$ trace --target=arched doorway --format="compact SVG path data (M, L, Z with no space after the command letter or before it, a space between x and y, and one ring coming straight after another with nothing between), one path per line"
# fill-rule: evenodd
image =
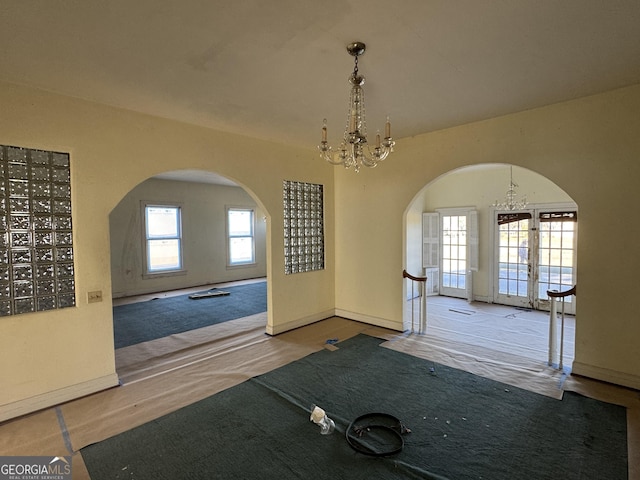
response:
M267 322L266 275L267 212L251 193L230 179L205 171L181 170L155 176L143 181L126 194L110 214L111 270L114 311L114 343L116 350L116 369L123 384L135 377L140 370L159 371L165 364L169 369L196 356L206 355L201 348L214 348L215 343L241 331L264 327Z
M549 289L566 290L575 283L577 228L577 206L565 192L551 181L530 170L503 164L483 164L459 169L445 174L424 187L407 209L406 264L409 269L427 275L427 319L433 324L438 323L432 318L440 310L441 334L446 339L495 348L520 354L525 353L544 362L548 335L549 301L545 291ZM511 209L504 205L511 182L515 184L517 201L526 196L526 202ZM405 328L411 324L411 310L405 307L404 318ZM574 333L571 325L566 340L571 343ZM574 303L568 307L568 313L573 313ZM438 334L438 327L433 327L431 334ZM573 352L573 344L564 351ZM538 351L533 352L533 343ZM408 305L416 301L409 299Z

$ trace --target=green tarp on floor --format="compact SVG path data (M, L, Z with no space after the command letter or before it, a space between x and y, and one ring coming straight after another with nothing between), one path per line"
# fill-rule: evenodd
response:
M567 392L560 401L380 347L381 340L363 334L338 344L338 351L321 351L117 436L81 450L92 480L135 479L388 479L405 478L492 479L627 479L626 409ZM342 433L354 418L368 412L386 412L399 418L413 432L404 436L405 446L399 454L385 458L365 456L351 449ZM321 406L336 423L336 433L326 436L308 419L312 403Z

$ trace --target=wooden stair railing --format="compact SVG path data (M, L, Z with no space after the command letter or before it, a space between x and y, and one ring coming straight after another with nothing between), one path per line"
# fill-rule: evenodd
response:
M555 354L558 350L557 325L557 302L561 301L561 318L560 339L559 354L558 369L563 370L563 356L564 338L565 316L565 299L572 295L576 295L576 284L571 289L561 292L554 290L546 290L551 302L549 330L549 344L548 365L552 367Z
M420 304L419 333L422 334L426 333L426 284L427 278L426 276L420 277L409 274L406 270L403 270L403 278L407 278L412 281L411 306L411 315L412 325L411 330L414 334L414 312L415 284L418 283L419 287L419 293L421 301Z

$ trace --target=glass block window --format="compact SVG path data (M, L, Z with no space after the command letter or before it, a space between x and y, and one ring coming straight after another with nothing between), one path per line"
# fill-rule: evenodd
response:
M69 154L9 146L0 146L0 316L55 309L75 306L75 287L71 203Z
M291 181L284 181L283 188L284 218L284 254L285 274L305 272L324 269L324 229L323 206L323 185Z

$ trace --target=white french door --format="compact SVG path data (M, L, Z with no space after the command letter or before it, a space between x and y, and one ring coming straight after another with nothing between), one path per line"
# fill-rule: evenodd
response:
M497 261L495 295L495 303L524 307L530 307L532 301L531 297L532 265L530 261L530 250L529 245L533 244L532 240L533 224L533 211L520 211L511 213L497 213L496 217L497 233Z
M441 294L449 296L466 298L467 284L467 215L441 215L441 221L442 243Z
M472 271L478 271L478 236L477 211L470 209L442 209L440 213L440 234L439 238L441 255L440 262L440 294L454 297L472 299Z
M577 227L577 211L570 209L557 210L540 208L513 212L495 212L496 233L496 260L494 294L494 302L503 304L549 311L550 305L547 290L567 291L575 284ZM568 298L566 313L575 313L574 298Z
M576 284L576 263L577 229L577 213L574 209L570 211L538 212L537 247L538 251L535 283L537 287L536 298L536 308L549 311L550 303L547 290L567 291ZM570 296L565 298L565 313L575 314L575 297Z

